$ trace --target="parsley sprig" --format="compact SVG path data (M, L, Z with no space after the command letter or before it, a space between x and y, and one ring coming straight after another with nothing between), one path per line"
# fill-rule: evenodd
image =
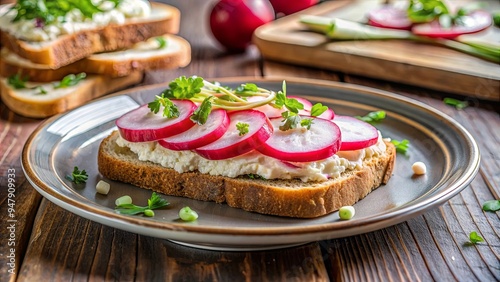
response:
M239 136L242 136L248 133L249 131L249 125L248 123L238 122L236 125L236 127L239 132Z
M284 111L281 115L283 118L283 124L279 128L280 130L285 131L296 128L300 125L301 126L309 129L313 123L313 118L303 118L299 115L299 111L304 109L304 105L296 99L286 97L286 82L284 81L282 85L282 90L278 92L276 96L275 107L280 109L284 107L288 110ZM319 103L312 106L311 112L311 116L315 117L320 115L329 108Z
M79 169L76 165L73 170L71 175L67 175L66 178L76 184L79 184L86 183L88 176L85 170L79 170Z
M122 204L115 207L115 210L121 214L134 215L138 214L143 213L148 210L152 210L164 207L168 205L169 205L168 201L164 199L159 195L155 192L153 192L151 197L152 198L148 199L148 202L147 206L138 206L134 204L130 203L131 204Z
M7 83L10 85L15 89L22 89L26 88L26 82L28 81L29 77L27 76L22 77L21 73L18 73L9 77L8 76Z
M161 96L156 96L154 101L148 103L148 108L154 113L156 114L161 110L159 109L163 109L162 113L162 117L163 116L167 118L175 118L179 116L180 114L179 110L175 104L169 99L164 96L164 94L161 94Z

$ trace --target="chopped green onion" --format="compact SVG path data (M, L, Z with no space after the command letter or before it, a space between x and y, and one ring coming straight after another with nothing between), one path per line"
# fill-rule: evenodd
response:
M144 209L144 215L148 217L154 217L155 214L154 211L150 209L146 209L145 211Z
M191 208L187 206L180 209L179 213L179 217L184 221L193 221L197 219L198 217L198 216L197 212L191 209Z
M353 206L344 206L339 209L339 215L340 219L344 220L348 220L355 216L355 210Z
M120 197L115 200L115 205L118 206L128 204L132 204L132 199L130 196L126 195L125 195Z

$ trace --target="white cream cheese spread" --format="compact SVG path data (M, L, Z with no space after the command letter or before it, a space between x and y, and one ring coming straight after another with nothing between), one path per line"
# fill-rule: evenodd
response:
M304 182L315 181L325 181L331 178L336 178L340 176L342 172L362 167L364 159L378 156L385 153L386 147L379 132L378 142L374 145L364 149L353 151L342 151L326 159L320 161L300 163L294 162L286 162L270 157L263 155L255 150L240 156L224 160L208 160L191 151L175 151L164 148L156 142L129 142L120 137L116 141L117 145L121 147L127 147L133 152L137 154L139 159L143 161L149 161L175 170L180 173L192 171L198 171L205 174L225 176L233 178L242 175L258 175L266 179L300 179Z
M151 8L150 3L146 0L122 0L115 8L113 3L109 1L103 1L98 7L103 11L94 14L92 18L86 18L79 9L74 9L67 13L64 17L46 25L37 26L37 20L20 20L13 23L13 20L17 14L17 10L8 10L8 12L0 15L0 28L18 38L30 41L40 42L53 40L62 35L75 33L84 30L93 29L111 24L121 24L125 23L126 19L148 17L151 13Z

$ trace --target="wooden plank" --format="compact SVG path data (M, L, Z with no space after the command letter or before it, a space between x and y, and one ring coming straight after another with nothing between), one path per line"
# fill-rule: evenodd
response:
M380 1L368 0L356 0L352 1L327 1L299 13L288 16L262 26L254 32L254 42L260 50L264 58L288 63L322 68L413 85L464 95L475 98L500 101L500 65L453 50L433 45L400 40L340 41L331 41L321 34L308 31L299 22L300 16L304 14L319 15L330 17L335 17L363 22L367 11L380 5ZM500 41L500 29L496 27L491 27L481 37L489 40ZM489 1L491 8L500 7L500 3L493 1ZM452 3L458 5L464 1Z

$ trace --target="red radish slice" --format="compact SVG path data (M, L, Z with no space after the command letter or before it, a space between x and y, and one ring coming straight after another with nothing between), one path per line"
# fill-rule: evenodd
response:
M408 17L406 10L391 6L386 6L370 11L367 16L368 18L368 24L376 27L397 29L404 30L410 30L413 24Z
M195 152L207 159L214 160L218 160L230 158L238 156L248 152L263 144L271 135L273 130L269 120L264 113L256 110L241 110L243 111L230 112L229 115L230 123L228 129L222 137L211 143L205 146L195 149ZM240 136L236 126L239 122L249 124L249 132L241 136Z
M218 109L212 111L209 115L205 124L201 125L196 124L188 130L176 135L163 139L158 140L158 143L165 148L173 150L191 150L212 143L221 137L226 131L230 122L226 111L222 109Z
M281 118L275 118L270 121L274 128L273 135L260 147L256 149L263 154L283 161L296 162L310 162L325 159L333 155L339 150L341 143L341 132L338 126L331 121L319 118L315 118L309 130L303 127L299 127L291 130L282 131L278 128L283 123Z
M273 107L273 106L267 104L262 106L261 106L254 109L263 112L268 118L272 118L281 117L282 112L288 111L284 106L281 110ZM288 96L287 98L291 99L291 98L295 99L304 105L304 109L303 110L299 110L299 114L308 115L312 107L313 106L311 102L304 98L299 97L295 96ZM253 102L257 101L263 98L254 96L248 98L248 101Z
M120 117L116 122L116 124L122 137L126 140L132 142L140 142L153 141L175 135L185 131L195 125L189 118L196 107L194 103L189 100L171 100L177 106L180 113L179 117L175 118L167 118L162 116L162 109L156 115L149 109L147 104L129 112Z
M455 25L448 28L443 27L436 21L429 23L416 25L412 28L412 32L417 35L425 36L435 38L443 38L452 39L461 35L466 34L475 33L483 30L491 26L492 22L492 17L488 12L480 10L476 10L464 17L465 21L465 25Z
M364 149L377 143L378 139L378 131L375 127L368 123L360 120L354 117L346 116L342 116L336 115L332 122L337 124L341 131L342 137L340 151Z
M333 120L335 116L335 114L333 110L329 108L320 115L316 117L321 118L329 120ZM309 112L305 112L305 115L309 116L312 114Z

